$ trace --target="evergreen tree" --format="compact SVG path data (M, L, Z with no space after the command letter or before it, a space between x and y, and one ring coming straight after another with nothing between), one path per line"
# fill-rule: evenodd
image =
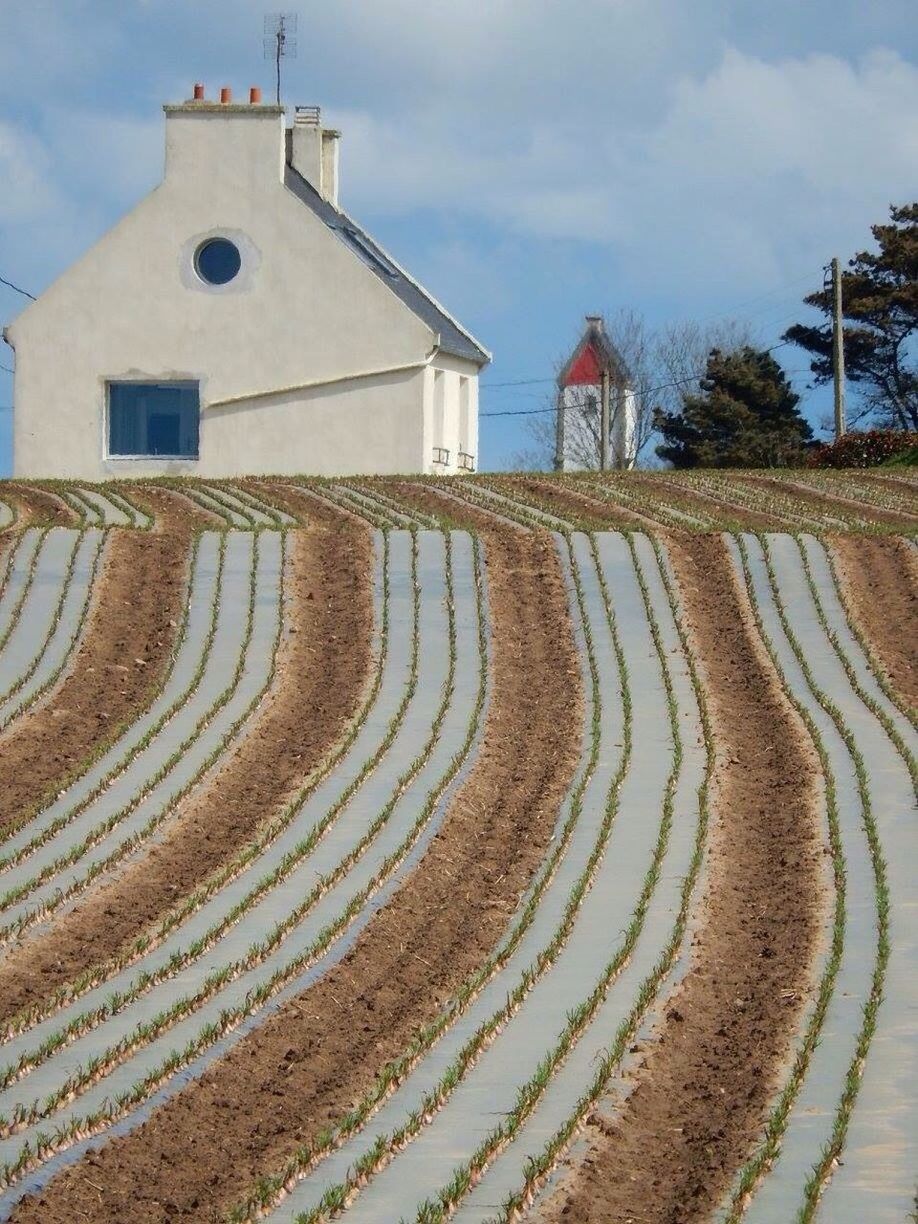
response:
M769 353L746 346L728 354L714 348L708 357L706 371L698 394L684 394L681 413L656 413L655 423L665 440L656 453L677 468L708 467L785 467L799 464L813 432L798 410L799 396L792 390L780 365Z
M852 382L862 384L866 392L865 405L881 422L901 429L918 430L918 365L912 340L918 330L918 202L900 207L890 206L890 224L871 226L879 252L859 252L841 275L846 375ZM806 303L824 312L828 322L820 328L796 323L783 336L814 354L811 368L820 384L832 379L832 291L828 288L804 298Z

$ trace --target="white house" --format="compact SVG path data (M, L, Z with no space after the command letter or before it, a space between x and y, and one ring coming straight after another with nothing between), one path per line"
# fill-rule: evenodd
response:
M601 315L586 316L586 328L579 342L558 375L555 466L557 470L572 471L599 467L601 410L604 384L608 389L610 407L609 456L611 468L630 468L634 466L637 441L637 403L626 362L608 337Z
M283 107L262 104L255 88L246 104L233 104L228 88L212 103L196 85L192 101L165 107L165 174L162 182L4 331L16 354L14 402L14 466L16 476L94 479L183 473L219 477L267 473L324 475L452 472L474 468L478 450L478 373L490 358L486 350L338 205L338 132L322 128L318 107L298 108L288 128Z

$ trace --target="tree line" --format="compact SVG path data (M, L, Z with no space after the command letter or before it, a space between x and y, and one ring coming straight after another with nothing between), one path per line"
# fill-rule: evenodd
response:
M800 399L774 351L791 345L808 353L815 387L832 380L832 292L829 286L805 296L805 304L823 313L821 324L797 323L785 330L780 343L767 350L756 346L750 329L734 319L707 326L690 322L652 332L636 312L626 310L606 321L606 330L628 370L637 408L637 454L646 453L653 440L656 456L675 467L785 467L803 464L814 443L812 430L800 411ZM846 377L860 394L850 424L918 432L918 203L890 207L889 222L870 227L877 249L856 252L841 275ZM598 467L599 442L596 422L578 413L567 422L568 448L582 467ZM554 443L554 424L544 419L531 427L537 450L520 459L542 466Z

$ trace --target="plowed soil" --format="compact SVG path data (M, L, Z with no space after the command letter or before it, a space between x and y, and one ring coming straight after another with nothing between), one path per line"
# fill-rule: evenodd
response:
M712 837L702 923L694 942L691 968L666 1005L657 1038L649 1044L634 1087L617 1116L596 1109L587 1124L588 1150L538 1215L547 1220L681 1224L709 1219L731 1178L755 1144L812 982L811 961L821 923L821 847L816 816L816 757L757 639L720 538L709 536L682 537L670 547L709 698L717 748Z
M885 671L889 682L911 707L918 708L918 566L915 549L906 541L892 536L874 537L841 535L830 538L830 546L838 562L837 569L847 606Z
M562 576L556 554L547 535L495 530L483 515L493 633L493 689L479 756L422 861L390 903L375 916L345 960L296 1001L251 1034L201 1079L162 1107L135 1133L112 1141L18 1207L13 1219L43 1224L102 1221L216 1220L258 1174L274 1167L302 1143L342 1115L369 1086L385 1061L396 1056L492 949L548 845L560 803L575 769L582 718L582 698ZM416 505L435 510L440 500L423 490Z
M177 532L187 534L196 530L218 530L225 527L225 522L220 516L207 510L180 493L165 486L135 485L131 483L124 486L123 491L128 500L153 517L153 530L157 532Z
M752 510L728 498L706 490L690 489L675 477L670 476L663 479L645 477L648 495L653 496L655 483L664 498L691 513L696 510L704 514L719 516L721 520L740 523L749 531L778 531L786 529L787 523L776 516ZM682 495L683 500L675 501L677 495Z
M186 797L163 840L125 868L117 878L92 889L81 903L37 936L12 949L0 963L0 1016L5 1018L48 998L60 986L91 966L102 963L141 934L231 858L254 836L321 762L354 716L368 677L372 634L371 557L367 533L334 537L319 531L292 533L288 613L291 632L281 646L275 682L227 761Z
M278 508L284 510L302 522L329 530L349 532L367 530L358 517L336 507L329 501L321 500L298 488L293 484L287 484L281 481L251 481L252 491L257 496L261 495Z
M86 627L68 671L41 702L13 722L0 740L0 832L19 827L45 802L85 768L91 755L102 750L147 707L162 682L176 640L187 583L188 542L180 537L153 537L133 531L114 529L108 535L101 572L96 582Z
M7 487L10 495L18 503L22 525L45 524L56 526L72 527L77 525L79 520L77 513L60 498L51 492L36 487L23 484L12 484Z
M776 477L764 477L748 476L747 482L783 494L799 502L804 509L819 517L830 516L844 519L852 515L871 523L896 526L901 530L905 529L909 521L918 522L916 518L907 514L883 509L866 502L806 486L802 482Z
M615 530L631 530L652 525L652 520L623 507L618 507L585 489L581 491L575 488L573 481L570 485L535 477L521 477L504 480L503 487L510 496L515 492L524 499L527 494L562 518L571 516Z

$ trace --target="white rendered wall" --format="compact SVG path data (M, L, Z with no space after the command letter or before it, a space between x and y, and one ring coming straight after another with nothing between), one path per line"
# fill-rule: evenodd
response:
M167 115L166 180L11 324L8 334L16 350L14 457L16 475L90 479L178 472L211 476L275 471L328 473L430 470L423 363L436 353L437 338L329 228L283 186L283 116L273 107L218 108L190 113L182 108ZM199 380L202 405L199 460L105 459L106 383L117 380ZM243 267L235 280L220 288L203 285L192 268L194 250L205 237L219 234L232 238L242 251ZM291 389L301 384L340 379L323 388ZM414 366L391 376L379 371Z
M460 452L472 454L476 471L478 466L478 370L474 363L438 353L425 373L423 424L425 465L423 471L432 474L452 474L462 471L459 461ZM448 464L433 461L434 450L438 448L449 450ZM467 405L467 412L463 414L463 400Z
M587 411L588 397L594 397L596 409L595 423L598 431L602 399L602 385L575 384L562 388L561 399L565 412L563 470L568 471L584 470L584 465L577 457L573 443L578 427L578 415L583 421ZM610 462L612 467L633 467L636 423L636 399L633 391L625 388L622 392L622 404L616 412L615 391L613 387L611 404L612 422L610 434Z

